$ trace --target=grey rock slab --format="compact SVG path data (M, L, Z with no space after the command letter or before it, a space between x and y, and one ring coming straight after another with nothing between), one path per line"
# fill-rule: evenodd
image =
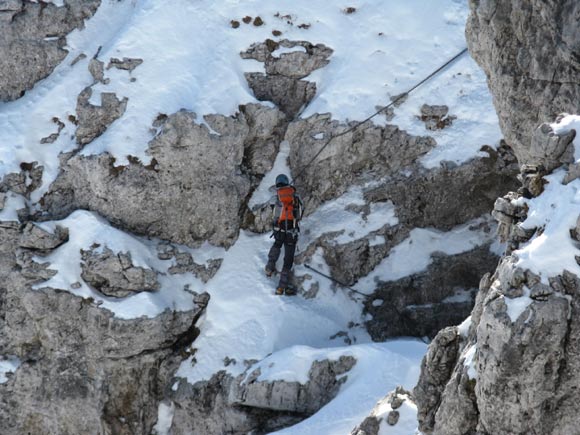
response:
M19 243L19 247L37 250L49 250L54 249L68 241L68 229L58 226L56 228L54 233L47 232L38 226L30 222L24 226Z
M234 118L218 115L207 115L205 120L212 130L197 121L194 113L181 111L161 120L160 131L149 143L148 153L151 157L151 163L143 164L133 157L128 165L117 165L114 157L107 154L95 156L73 156L62 168L62 172L43 199L43 219L60 218L79 208L97 211L114 224L133 232L159 238L180 244L195 246L207 241L215 245L230 246L237 237L242 220L241 210L245 210L249 195L257 182L248 174L262 172L273 164L275 152L257 157L261 150L269 150L276 142L277 128L282 128L279 110L271 108L248 108Z
M580 4L575 0L564 0L559 2L536 0L516 0L512 1L470 1L471 13L467 21L466 34L470 54L485 71L503 133L509 145L513 147L521 164L532 160L530 145L534 130L538 124L550 121L562 112L576 113L580 99L580 71L577 17L580 10Z
M115 93L101 93L101 105L97 106L90 103L89 100L93 92L91 87L87 87L78 95L76 108L78 124L76 132L76 140L79 145L86 145L105 132L108 127L116 120L120 118L125 112L128 100L126 97L119 101Z
M82 251L81 276L83 280L97 290L106 295L112 297L121 298L144 291L154 291L159 289L160 285L157 276L157 272L151 269L133 266L130 253L115 253L108 248L104 247L101 252L94 250Z
M15 0L5 0L0 3L0 24L2 28L0 35L0 101L11 101L19 98L40 80L48 76L61 61L67 56L66 43L66 37L72 30L83 27L85 20L91 17L96 11L101 2L100 0L69 0L61 8L52 3Z

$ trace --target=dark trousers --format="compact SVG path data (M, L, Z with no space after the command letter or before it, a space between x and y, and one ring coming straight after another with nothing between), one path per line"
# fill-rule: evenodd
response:
M284 246L284 260L282 272L280 273L279 287L286 288L290 283L290 275L294 260L294 258L298 236L288 232L280 231L274 231L274 243L269 252L268 259L267 268L273 271L276 267L276 263L280 255L282 246Z

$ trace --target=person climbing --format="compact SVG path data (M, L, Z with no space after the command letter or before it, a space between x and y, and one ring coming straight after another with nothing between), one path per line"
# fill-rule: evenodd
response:
M284 174L280 174L276 177L275 186L277 191L275 195L271 198L269 203L272 210L273 224L273 233L274 243L269 252L268 257L268 261L265 268L266 275L271 276L276 273L276 263L280 255L282 246L284 246L284 260L278 286L275 294L280 295L284 294L289 295L296 293L290 282L291 274L299 231L299 222L302 217L303 209L303 205L301 200L294 187L290 185L289 178Z

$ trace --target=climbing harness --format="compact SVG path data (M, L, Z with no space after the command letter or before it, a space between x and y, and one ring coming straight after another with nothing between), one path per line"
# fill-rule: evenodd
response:
M404 98L406 98L410 93L435 76L449 65L453 63L465 53L467 52L467 48L466 47L430 74L407 91L396 97L393 101L362 121L358 122L353 126L345 131L330 137L310 160L299 172L293 179L291 184L294 184L296 180L303 176L306 170L332 141L337 138L345 135L355 130L359 127L372 119L397 103Z

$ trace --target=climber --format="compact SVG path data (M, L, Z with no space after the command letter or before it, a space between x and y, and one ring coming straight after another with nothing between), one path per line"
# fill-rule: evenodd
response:
M303 210L303 205L294 187L290 185L289 179L285 174L281 174L276 177L275 185L277 192L270 200L269 204L272 210L273 224L273 233L274 243L269 252L268 256L268 260L265 270L267 276L271 276L276 273L276 263L280 255L282 246L284 245L284 261L276 293L278 295L292 295L296 293L290 282L291 274L296 246L300 229L298 224L302 216Z

